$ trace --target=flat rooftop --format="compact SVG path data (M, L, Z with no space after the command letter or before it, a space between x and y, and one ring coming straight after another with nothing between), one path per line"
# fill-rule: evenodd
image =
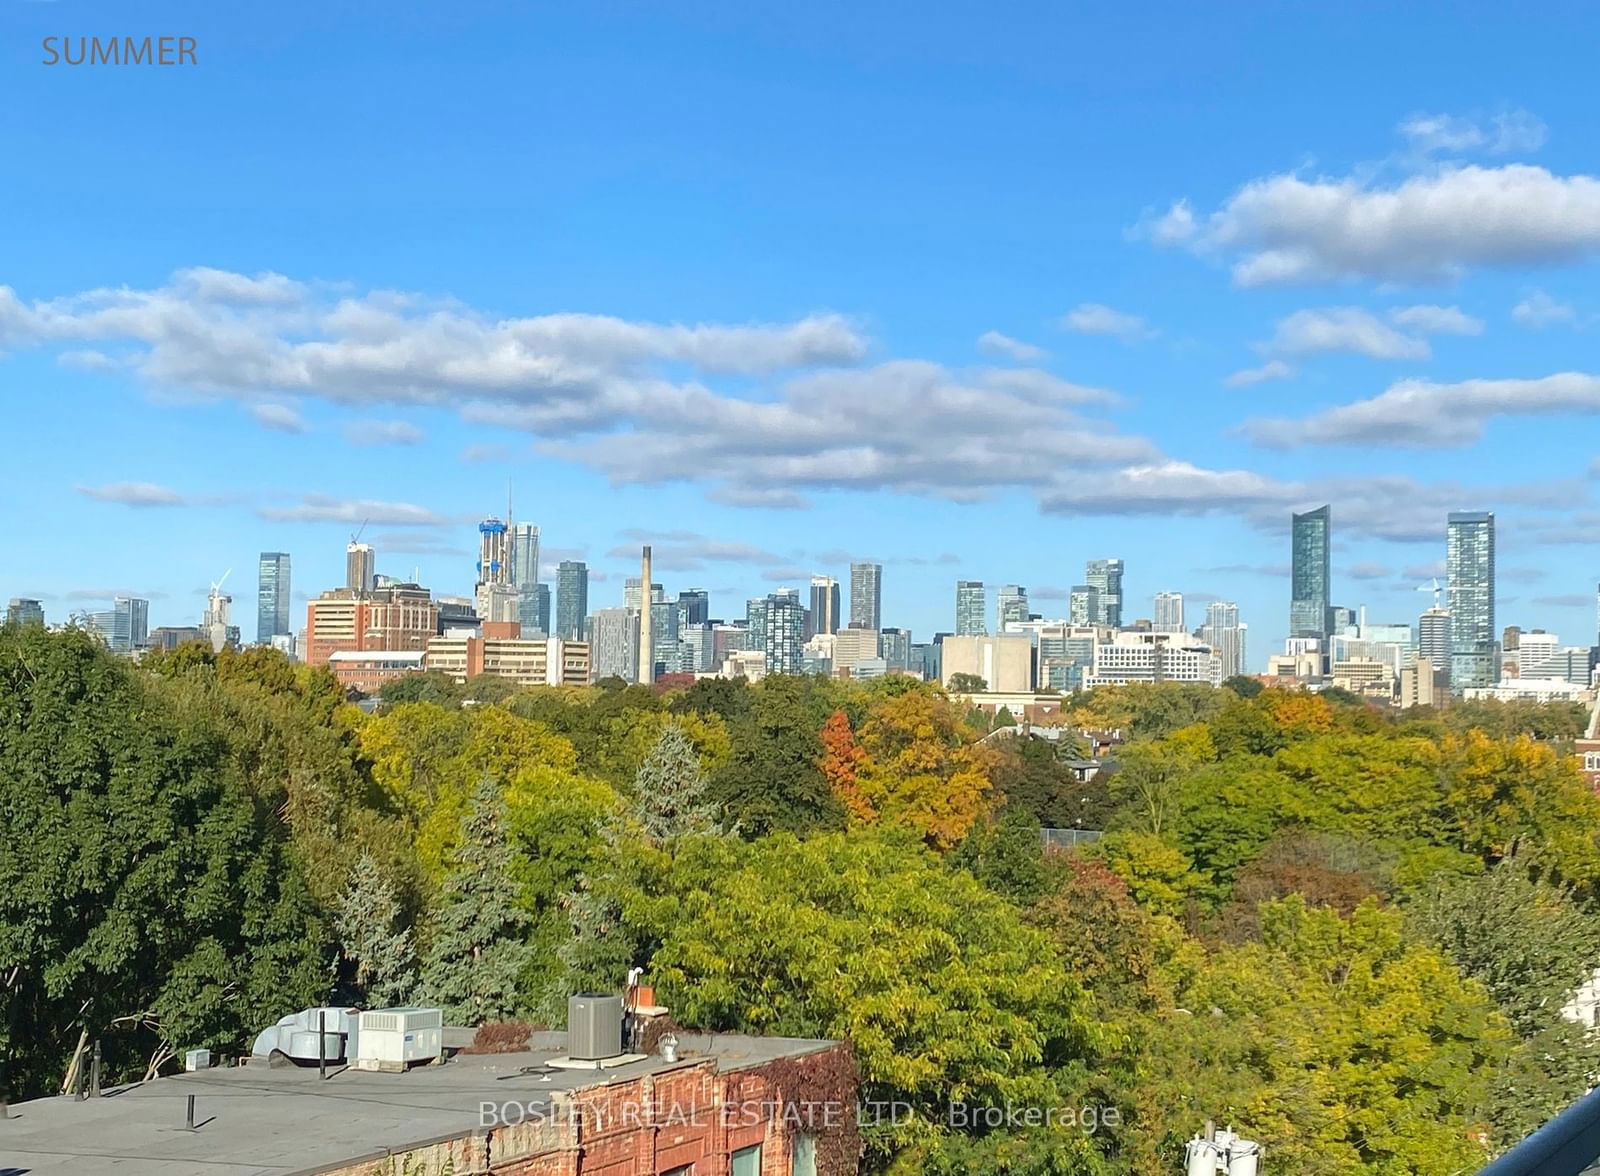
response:
M670 1063L656 1056L601 1070L556 1070L545 1079L520 1072L566 1054L565 1033L535 1033L524 1053L456 1056L445 1066L422 1066L403 1074L338 1069L324 1082L314 1067L253 1065L204 1070L108 1090L94 1099L48 1098L14 1105L0 1125L0 1176L300 1176L305 1176L478 1131L480 1102L548 1105L551 1094L635 1079L713 1060L719 1072L731 1072L826 1049L834 1042L792 1038L680 1034L679 1058ZM195 1131L184 1130L188 1095L196 1096Z

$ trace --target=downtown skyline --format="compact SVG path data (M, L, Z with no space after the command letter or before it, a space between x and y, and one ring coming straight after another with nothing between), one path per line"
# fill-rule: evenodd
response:
M541 527L543 581L566 559L590 565L590 611L617 604L639 542L655 544L659 580L709 589L718 608L823 574L847 583L852 560L882 563L882 622L926 634L951 629L954 581L1026 585L1034 613L1064 613L1087 559L1125 560L1124 618L1149 615L1156 592L1183 592L1194 627L1210 599L1238 602L1256 664L1288 634L1289 515L1332 502L1331 603L1414 623L1422 584L1444 573L1447 512L1496 512L1499 620L1587 641L1594 630L1598 377L1590 373L1599 311L1585 282L1600 235L1599 132L1555 61L1537 77L1498 65L1537 32L1484 8L1451 63L1421 52L1426 29L1405 19L1297 14L1279 31L1178 11L1148 36L1129 16L1029 16L1003 38L956 12L927 13L915 28L840 6L815 15L847 37L769 36L747 23L653 12L599 37L595 12L511 17L481 18L417 14L388 32L365 66L381 117L408 127L408 158L318 118L339 79L325 43L294 33L274 51L252 44L241 16L200 16L211 69L161 77L19 70L19 98L50 107L96 169L119 175L116 215L84 208L88 162L51 168L16 194L0 295L0 390L21 445L0 493L7 526L0 596L39 596L53 619L127 594L151 599L151 624L193 624L210 583L274 550L292 554L294 602L343 581L343 541L365 521L381 572L469 595L474 527L515 482L518 516ZM455 96L481 113L470 137L414 84L423 50L476 64ZM1339 48L1359 42L1374 75L1351 93ZM1139 43L1139 68L1096 60L1095 45ZM591 97L528 126L558 91ZM1272 51L1289 35L1325 49L1311 58ZM620 176L598 143L621 144L636 162ZM637 112L669 89L675 103L635 128ZM17 23L47 25L59 14L23 8ZM221 66L249 58L248 89ZM1545 59L1578 50L1539 37ZM172 127L171 146L139 131ZM272 102L275 76L296 98Z

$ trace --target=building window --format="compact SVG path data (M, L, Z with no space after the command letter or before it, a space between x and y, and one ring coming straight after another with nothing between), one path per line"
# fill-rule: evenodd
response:
M762 1150L761 1145L756 1145L738 1150L732 1154L730 1176L761 1176Z
M693 1164L682 1165L677 1166L662 1173L661 1176L693 1176Z
M1600 752L1586 752L1584 758L1584 766L1586 771L1593 772L1600 772Z
M810 1135L798 1135L793 1139L791 1158L791 1176L817 1176L816 1160L816 1138Z

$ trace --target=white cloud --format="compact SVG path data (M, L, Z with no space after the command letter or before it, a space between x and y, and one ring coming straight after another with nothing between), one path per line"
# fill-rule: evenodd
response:
M1484 328L1483 321L1462 311L1459 307L1421 304L1394 308L1389 311L1390 320L1400 326L1423 333L1474 336L1481 334Z
M1302 419L1269 418L1247 421L1242 432L1261 445L1285 448L1308 444L1356 444L1425 447L1465 445L1481 438L1486 421L1497 416L1592 415L1600 414L1600 376L1568 371L1536 379L1476 379L1447 384L1415 379L1396 382L1376 397L1338 406Z
M1062 321L1063 328L1080 333L1114 336L1128 343L1154 334L1142 317L1117 310L1106 305L1094 303L1083 303L1074 308L1065 315Z
M1542 329L1553 326L1578 326L1579 315L1571 305L1557 300L1542 290L1536 290L1515 305L1511 312L1511 317L1517 324L1530 329Z
M1266 382L1289 378L1294 375L1294 369L1282 360L1272 359L1258 367L1239 370L1228 376L1223 383L1230 387L1247 387Z
M248 409L251 415L262 427L275 431L293 434L302 434L308 431L308 426L297 410L288 405L272 402L251 404Z
M1349 352L1381 360L1426 359L1431 352L1425 340L1403 334L1363 309L1355 307L1332 307L1297 311L1280 320L1267 349L1278 355L1297 357L1326 352Z
M344 435L350 443L361 446L414 445L425 440L425 434L420 428L406 421L395 420L359 419L348 422L344 429Z
M462 521L414 504L360 499L348 500L322 494L306 494L298 504L263 507L257 512L265 519L281 522L338 522L355 526L366 524L381 526L420 527L453 525Z
M1044 349L1017 339L994 330L990 330L981 335L977 341L978 351L989 356L1024 363L1038 362L1048 354Z
M1199 219L1181 202L1147 234L1161 244L1184 243L1203 252L1237 256L1232 269L1236 284L1247 287L1363 279L1398 282L1436 282L1452 279L1474 266L1504 268L1580 261L1600 248L1600 180L1588 175L1558 176L1538 166L1509 164L1496 167L1469 165L1435 168L1388 186L1356 177L1307 179L1286 173L1250 181L1213 213ZM1173 217L1191 226L1186 235L1171 231Z
M175 490L158 484L140 481L123 481L97 486L77 486L78 493L98 501L119 504L137 508L182 506L187 504L187 500Z
M1496 115L1485 123L1476 119L1439 114L1415 114L1401 122L1396 130L1418 151L1425 155L1470 153L1503 154L1536 150L1544 144L1547 130L1543 122L1528 112L1517 110Z

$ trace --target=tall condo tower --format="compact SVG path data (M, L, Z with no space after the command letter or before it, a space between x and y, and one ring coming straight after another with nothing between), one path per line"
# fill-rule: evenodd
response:
M652 684L654 680L653 611L651 600L641 599L640 622L638 680L642 684ZM652 585L652 553L649 544L642 547L641 568L641 585L648 586ZM648 597L649 591L648 587L642 589L642 597Z
M1326 639L1329 633L1331 606L1330 564L1331 536L1330 506L1325 505L1313 511L1292 514L1291 535L1291 595L1289 635L1295 637Z

